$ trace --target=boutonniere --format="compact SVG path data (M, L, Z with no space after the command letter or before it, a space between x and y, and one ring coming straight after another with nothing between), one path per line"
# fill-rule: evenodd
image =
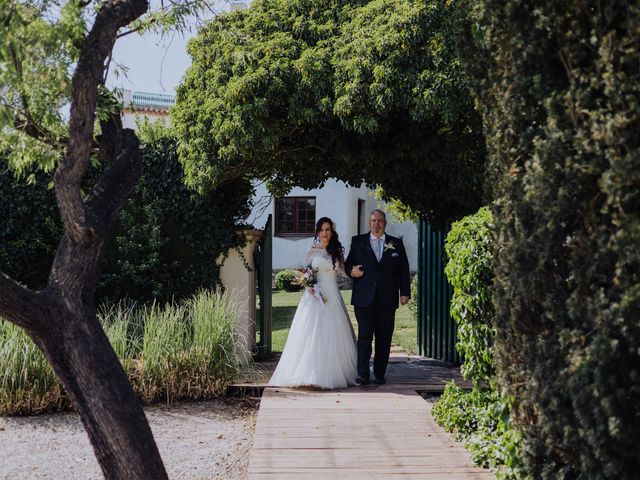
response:
M391 241L390 241L384 244L384 249L385 253L387 250L395 250L395 246L393 242Z

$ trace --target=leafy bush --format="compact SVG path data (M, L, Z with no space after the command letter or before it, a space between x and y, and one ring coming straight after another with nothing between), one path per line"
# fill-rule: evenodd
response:
M139 301L157 300L166 301L191 295L200 288L213 286L219 277L215 258L244 241L235 234L238 222L248 214L252 187L247 181L239 180L224 184L213 190L202 194L189 190L183 183L183 172L176 155L176 143L165 128L142 125L140 135L144 141L143 173L135 192L120 213L107 241L102 266L103 273L97 290L99 301L117 301L124 297ZM47 188L46 177L38 172L33 175L34 183L27 184L24 179L16 179L10 171L0 166L0 233L0 270L35 289L44 286L62 231L61 223L53 191Z
M23 177L17 178L0 157L0 270L8 274L22 283L35 288L40 287L45 284L63 230L53 190L47 187L50 178L42 172L37 172L29 176L29 181Z
M301 274L295 270L282 270L276 274L275 279L275 284L276 288L280 290L284 290L289 292L293 292L302 290L302 286L296 283L295 283Z
M491 248L492 219L488 207L483 207L474 215L470 215L453 224L446 238L445 248L449 260L445 268L447 278L454 290L451 302L450 312L457 324L457 342L456 347L464 361L461 370L462 375L473 382L475 387L487 386L491 384L495 371L493 359L493 343L495 335L493 323L495 314L492 302L491 290L493 278L493 258Z
M176 154L176 142L167 131L158 131L161 127L141 126L140 137L147 142L143 143L144 161L143 175L134 194L119 216L105 260L104 272L98 292L101 298L115 300L126 297L141 301L156 299L163 301L189 296L199 289L214 286L219 274L215 259L244 240L237 236L238 222L248 215L252 188L248 181L238 180L223 184L211 191L201 194L188 189L183 182L183 172Z
M466 68L472 73L474 95L483 114L496 200L493 210L496 228L494 302L496 309L495 360L501 387L512 400L512 421L523 436L523 460L530 475L537 479L636 479L640 470L640 353L640 146L640 3L621 0L605 2L564 0L526 1L483 0L464 4L474 23L460 43Z
M155 303L143 307L122 303L101 310L100 317L108 337L126 372L135 391L145 404L161 401L169 403L181 399L207 399L224 394L226 385L247 366L235 331L239 303L232 293L202 291L182 304L168 304L162 307ZM70 402L46 360L23 330L5 321L0 321L0 414L31 414L71 409Z
M453 383L449 383L445 388L443 395L435 404L433 410L434 417L445 430L455 433L456 438L463 441L464 445L470 452L475 463L485 467L499 467L498 478L521 478L520 471L522 467L519 458L519 433L510 427L509 408L507 403L496 391L476 387L470 391L466 391L458 387Z
M410 299L407 305L415 318L417 323L418 303L418 276L416 273L411 280L410 287Z
M435 404L433 414L436 421L448 431L454 432L470 451L475 462L481 465L497 468L502 478L518 478L520 468L518 434L510 428L508 404L496 390L494 379L495 370L493 356L495 332L491 288L493 279L492 228L492 218L488 207L483 207L476 214L468 216L453 224L446 238L445 248L449 260L445 268L446 275L454 291L451 302L451 315L456 320L458 334L456 347L463 358L461 371L464 378L473 382L472 391L464 391L452 383L448 384L442 396Z

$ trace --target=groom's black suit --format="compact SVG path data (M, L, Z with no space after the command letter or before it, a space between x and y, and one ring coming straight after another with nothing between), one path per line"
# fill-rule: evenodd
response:
M371 345L374 333L376 338L375 345L374 372L377 379L384 379L390 352L391 342L395 320L395 313L399 303L399 295L410 296L410 287L409 264L402 240L386 234L385 244L393 248L385 248L379 263L370 244L370 233L353 237L349 253L345 263L345 271L353 280L352 300L358 324L358 363L358 376L369 379L369 362L372 351ZM351 269L360 264L365 276L358 278L351 277Z

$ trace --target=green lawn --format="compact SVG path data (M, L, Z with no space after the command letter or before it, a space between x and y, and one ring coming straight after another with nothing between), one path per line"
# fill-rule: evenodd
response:
M273 330L272 347L273 352L281 352L285 344L291 322L303 292L294 292L274 291L272 301L273 312L272 325ZM412 354L416 354L417 328L415 319L407 306L401 306L396 313L396 321L394 334L392 342L392 350ZM350 304L351 293L350 289L341 291L354 328L357 334L357 325L353 308Z

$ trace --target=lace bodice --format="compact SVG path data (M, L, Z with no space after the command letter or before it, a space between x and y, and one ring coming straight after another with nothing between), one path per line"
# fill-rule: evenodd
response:
M343 268L337 263L334 269L334 266L331 255L327 252L325 248L318 244L316 244L310 248L305 257L305 266L310 264L313 268L318 270L318 274L327 275L331 275L335 276Z

